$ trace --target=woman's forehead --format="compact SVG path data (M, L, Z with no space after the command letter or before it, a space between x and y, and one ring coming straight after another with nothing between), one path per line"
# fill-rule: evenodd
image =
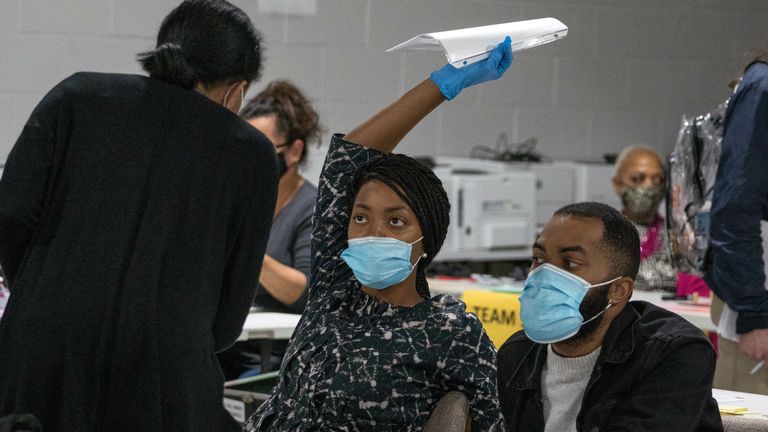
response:
M365 182L359 189L355 198L355 204L363 203L370 207L378 207L387 208L395 205L402 207L412 212L409 204L394 190L382 181L373 179Z

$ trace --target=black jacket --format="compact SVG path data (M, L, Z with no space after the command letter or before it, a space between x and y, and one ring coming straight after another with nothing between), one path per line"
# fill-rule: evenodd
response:
M612 323L605 337L601 351L584 395L581 409L576 421L577 431L672 431L676 432L693 431L706 432L723 430L717 404L710 394L715 364L715 351L702 332L677 315L648 303L637 301L628 304ZM522 330L508 339L498 352L498 382L502 411L509 431L535 432L544 430L541 379L542 367L546 364L547 345L531 342Z
M273 145L252 126L199 93L141 76L81 73L68 78L51 91L36 108L10 154L0 185L0 261L10 281L11 296L0 325L0 414L29 413L40 419L45 431L209 431L240 430L222 406L223 379L214 351L225 349L239 336L254 294L272 220L277 186L277 164Z

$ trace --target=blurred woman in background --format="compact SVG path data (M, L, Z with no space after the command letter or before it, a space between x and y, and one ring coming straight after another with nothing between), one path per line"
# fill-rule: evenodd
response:
M317 113L303 93L289 81L272 81L267 87L248 102L239 114L271 140L277 152L280 179L274 218L253 305L260 311L302 314L307 301L307 288L310 266L311 219L318 189L300 174L299 167L306 157L308 144L319 140L321 132ZM237 343L219 356L226 380L257 374L264 370L260 349L262 341L250 340ZM287 345L287 341L272 341L272 351L270 368L278 366Z

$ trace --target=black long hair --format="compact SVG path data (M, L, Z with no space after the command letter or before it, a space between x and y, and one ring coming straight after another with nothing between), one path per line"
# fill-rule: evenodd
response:
M262 64L261 37L246 14L235 6L224 0L188 0L183 2L165 18L160 28L155 49L138 55L138 59L144 70L152 77L190 89L198 82L206 86L230 83L244 79L248 84L259 77Z
M426 269L440 249L446 237L450 219L450 203L446 192L441 182L431 169L412 158L401 154L386 154L372 160L358 169L351 184L351 194L350 207L362 185L371 180L381 181L397 193L399 197L407 203L418 219L422 230L423 238L422 243L423 249L427 256L419 261L416 271L416 286L418 294L425 298L429 298L430 294L426 277Z

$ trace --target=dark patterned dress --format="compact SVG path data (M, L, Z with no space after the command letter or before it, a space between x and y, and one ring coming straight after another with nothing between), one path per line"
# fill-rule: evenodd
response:
M496 382L495 349L475 316L466 313L464 304L448 296L439 295L411 307L393 306L365 294L340 255L347 245L349 183L357 168L381 153L344 141L338 134L332 140L320 180L312 237L313 265L308 305L290 343L281 367L280 379L271 398L255 412L246 425L247 431L422 431L438 400L450 390L462 391L470 401L473 431L502 431L503 423L498 402Z

